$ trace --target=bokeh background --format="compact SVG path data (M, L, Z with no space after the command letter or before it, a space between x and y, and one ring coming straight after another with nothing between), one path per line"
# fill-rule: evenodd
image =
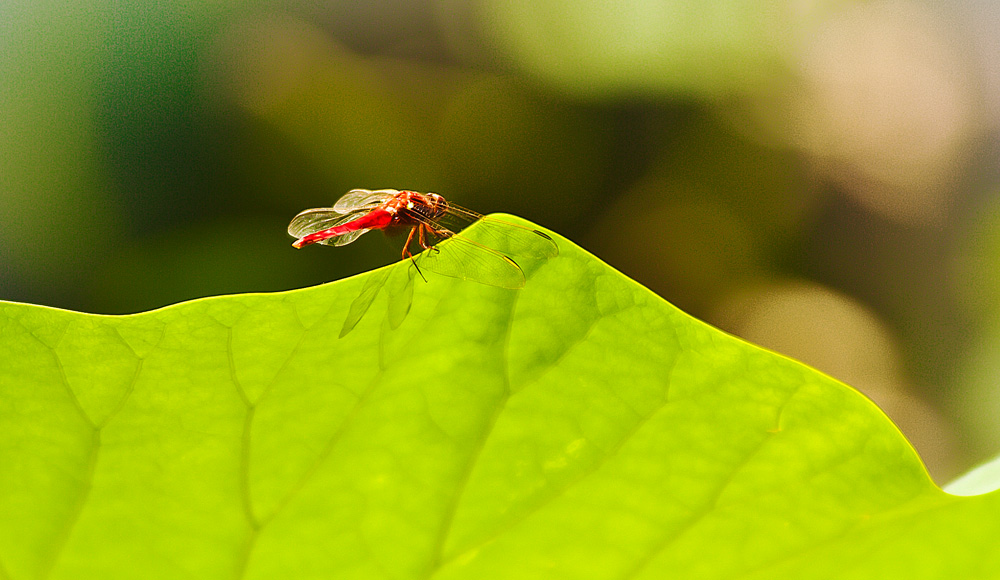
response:
M297 211L330 203L352 187L432 190L479 212L514 212L559 232L690 313L730 332L802 360L866 392L902 427L940 482L1000 452L1000 180L997 131L1000 108L1000 4L991 0L853 2L840 0L419 0L239 2L209 0L0 3L0 298L100 313L131 313L212 294L290 289L345 277L393 261L399 249L373 234L348 247L293 250L284 228Z

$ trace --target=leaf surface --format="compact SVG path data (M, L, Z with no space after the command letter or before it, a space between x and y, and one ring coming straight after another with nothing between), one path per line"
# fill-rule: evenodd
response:
M327 285L282 293L208 298L131 316L98 316L14 303L0 306L0 578L664 578L1000 578L998 495L955 497L938 490L901 434L871 402L850 388L792 360L747 344L688 316L557 235L560 256L525 267L529 283L516 292L427 273L428 283L406 272L407 263Z

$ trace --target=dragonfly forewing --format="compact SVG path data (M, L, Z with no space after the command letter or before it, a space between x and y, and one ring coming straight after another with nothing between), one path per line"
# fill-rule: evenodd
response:
M392 198L399 193L397 190L374 190L356 189L348 192L337 201L332 209L336 212L342 214L358 211L364 209L373 209Z
M485 217L465 209L450 205L449 213L437 221L448 229L456 232L460 231L461 236L511 257L527 257L542 260L558 256L558 245L545 233L491 217ZM463 222L471 222L468 228L463 229Z
M417 265L432 272L450 277L477 282L508 289L519 289L525 285L525 275L517 263L510 258L500 253L461 236L454 236L439 242L418 256Z

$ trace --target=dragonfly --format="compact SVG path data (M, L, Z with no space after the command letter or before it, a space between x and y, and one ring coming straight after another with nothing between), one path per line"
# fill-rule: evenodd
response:
M420 272L421 267L443 275L509 289L522 288L526 282L524 272L514 258L525 258L542 261L558 255L558 247L551 237L540 231L482 215L448 202L440 194L390 189L371 190L353 189L343 196L331 207L307 209L294 217L288 227L289 234L298 239L292 244L296 249L315 243L337 246L348 245L370 230L381 230L388 232L410 229L402 250L402 260L410 259ZM411 250L415 243L423 253L416 257ZM464 229L473 224L477 225L466 233Z

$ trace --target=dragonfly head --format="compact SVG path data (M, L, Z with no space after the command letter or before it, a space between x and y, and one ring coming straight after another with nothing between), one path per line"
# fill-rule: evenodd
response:
M434 219L442 215L448 209L448 204L444 198L438 194L430 193L425 194L413 192L402 192L407 194L403 208L407 210L428 218Z
M426 196L430 203L431 208L437 213L441 212L448 207L448 203L441 195L434 193L427 193Z

